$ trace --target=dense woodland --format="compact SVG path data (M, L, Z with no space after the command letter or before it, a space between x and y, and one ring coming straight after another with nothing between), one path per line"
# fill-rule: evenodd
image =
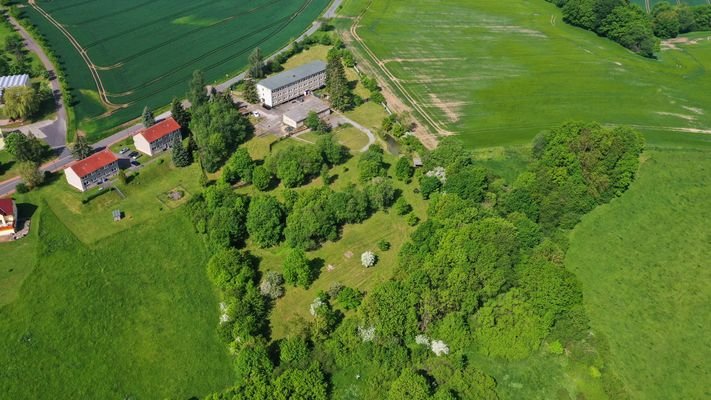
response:
M195 115L190 125L205 167L213 170L224 165L222 178L189 200L185 210L197 232L201 233L214 254L207 264L207 274L222 295L221 317L216 329L233 356L237 378L232 388L206 397L210 399L322 399L343 397L330 378L335 371L378 371L352 377L361 381L365 398L414 399L497 399L497 382L470 360L472 354L499 360L521 360L543 349L556 355L566 352L593 365L601 365L596 347L605 346L589 333L579 282L562 266L566 250L565 230L574 226L584 214L624 192L634 179L644 142L638 132L627 128L606 128L594 123L569 122L534 139L531 165L511 183L480 166L455 139L444 139L436 150L423 153L424 166L416 171L404 156L390 170L378 145L357 156L360 184L337 192L328 187L327 169L342 162L350 155L325 131L316 146L283 149L264 160L252 160L246 150L208 156L211 140L202 139ZM308 258L308 252L325 242L339 240L343 225L362 222L380 210L405 215L412 209L392 186L392 179L419 182L418 193L429 202L426 220L420 223L400 252L395 278L381 283L367 293L338 285L318 295L310 306L311 319L296 324L287 338L272 341L268 324L271 307L291 286L309 287L320 271ZM291 249L284 260L283 275L272 272L260 276L257 259L245 249L247 242L262 248L284 243ZM625 398L625 389L611 372L597 370L610 397ZM239 195L231 185L253 183L259 191L268 191L280 184L286 189L279 198L269 194ZM218 97L198 99L197 113L219 108L224 100ZM324 186L297 191L291 190L325 173ZM363 254L364 268L375 264L375 256Z
M569 23L594 32L610 39L635 52L647 57L653 57L659 46L659 38L664 39L676 37L680 33L711 30L711 5L689 6L685 4L678 4L672 5L666 2L656 3L650 16L641 7L626 0L547 0L562 8L564 20Z

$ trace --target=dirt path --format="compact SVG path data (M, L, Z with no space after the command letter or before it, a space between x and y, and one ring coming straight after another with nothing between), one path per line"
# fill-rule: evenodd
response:
M373 61L376 67L385 79L387 84L383 86L391 84L397 88L415 111L441 135L451 135L452 133L448 131L425 110L404 87L399 82L397 78L388 70L383 61L379 59L375 53L369 48L358 34L357 29L362 18L372 4L372 0L368 5L354 21L350 29L350 34L355 41L357 41L362 48ZM432 148L436 147L437 141L437 137L423 129L419 129L414 132L426 148Z

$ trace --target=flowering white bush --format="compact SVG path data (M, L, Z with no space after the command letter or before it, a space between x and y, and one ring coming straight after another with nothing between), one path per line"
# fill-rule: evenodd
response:
M420 334L415 337L415 341L417 344L424 345L429 347L430 345L430 341L428 337L424 335Z
M439 340L433 340L431 344L431 348L434 353L438 356L449 353L449 349L448 347L443 341Z
M367 251L361 254L361 262L364 267L369 268L376 264L376 255L371 251Z
M230 318L228 314L227 313L227 307L226 303L222 302L219 305L220 310L221 314L219 319L221 324L228 322Z
M277 273L273 271L269 271L266 275L264 280L260 284L260 290L261 294L272 299L276 299L284 295L283 283L283 279L282 275Z
M361 338L363 342L368 342L372 341L375 337L375 328L372 326L365 328L364 328L360 326L358 328L358 334Z
M318 309L324 305L323 301L319 298L317 297L310 306L310 313L312 316L316 316Z
M442 184L446 183L446 171L443 167L439 166L431 170L426 173L426 176L431 177L436 177Z

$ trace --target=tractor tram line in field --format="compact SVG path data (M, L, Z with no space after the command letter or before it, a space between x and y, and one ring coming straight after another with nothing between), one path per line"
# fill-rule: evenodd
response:
M291 21L301 14L301 12L311 4L313 0L308 0L303 3L301 8L291 15L267 26L269 28L276 26L278 27L266 35L254 44L240 50L214 63L204 67L203 70L209 70L221 65L233 59L238 56L243 55L249 52L255 47L261 44L287 27ZM179 67L175 68L169 72L148 82L133 88L150 86L173 74L189 65L217 52L222 49L230 46L249 37L265 32L265 28L250 33L216 49L202 55ZM133 99L126 105L129 106L175 86L184 84L185 81L190 78L191 74L178 77L167 85L150 92L145 93L140 97Z
M220 20L213 22L208 25L198 27L192 30L188 31L164 41L120 59L113 65L104 67L97 67L98 69L107 70L117 68L123 65L127 62L149 53L174 42L189 36L234 20L239 17L243 17L254 13L270 6L283 2L285 0L274 0L260 6L232 15L226 17ZM125 33L130 33L135 31L128 31Z

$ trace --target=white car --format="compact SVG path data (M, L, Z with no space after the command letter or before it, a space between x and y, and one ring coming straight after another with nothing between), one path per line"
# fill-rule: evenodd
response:
M253 111L252 114L255 117L260 117L260 115L259 111Z

